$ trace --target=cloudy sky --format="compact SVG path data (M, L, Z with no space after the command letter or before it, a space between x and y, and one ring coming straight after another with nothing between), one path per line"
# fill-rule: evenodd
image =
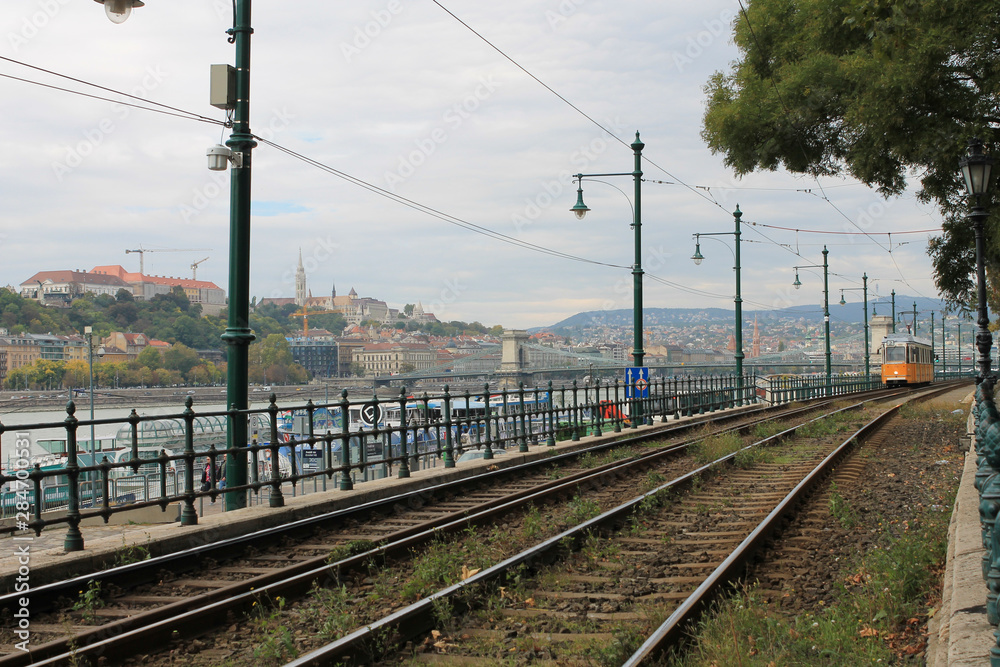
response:
M728 236L702 239L703 265L692 265L693 232L730 232L737 202L745 222L742 247L745 310L820 303L822 274L803 269L801 291L791 289L795 264L820 264L822 244L830 246L831 302L839 301L839 287L858 287L866 270L873 293L936 296L925 248L929 233L901 233L939 228L940 216L908 195L888 202L857 182L766 173L737 180L699 138L707 77L736 59L729 26L740 5L734 1L470 0L384 0L256 2L253 17L251 131L282 147L442 214L449 222L399 203L264 144L254 151L251 294L258 297L294 295L294 272L300 249L313 296L356 291L398 307L418 301L441 318L525 327L547 325L580 311L631 308L632 180L628 176L583 183L590 214L580 222L568 211L577 198L572 173L631 172L635 131L645 143L642 228L645 307L732 307L733 263ZM127 98L80 83L92 83L219 121L225 113L208 105L209 64L235 62L224 31L232 25L232 0L149 0L122 25L111 24L98 4L84 0L5 0L0 11L0 190L0 284L20 285L38 270L85 269L112 263L137 271L140 257L125 249L178 249L144 254L149 274L190 277L192 262L202 260L196 275L228 289L228 174L207 171L205 150L227 136L220 125L124 107ZM469 224L509 237L510 243L467 229ZM109 101L73 95L56 87L107 97Z

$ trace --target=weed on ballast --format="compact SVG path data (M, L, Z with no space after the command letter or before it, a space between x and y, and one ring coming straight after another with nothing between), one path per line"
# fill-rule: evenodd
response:
M760 464L772 462L775 457L773 451L762 446L756 446L740 450L733 459L733 464L736 468L743 469L750 469Z
M285 597L277 596L272 602L266 597L253 603L253 610L251 614L251 621L255 627L255 641L256 645L253 651L253 656L262 666L281 665L298 656L298 649L291 630L284 624L282 616L286 603Z
M832 517L837 520L841 527L845 529L850 529L855 527L858 523L858 514L840 494L835 482L831 482L831 487L829 505L829 510Z
M505 547L509 545L510 540L498 529L488 535L480 535L471 527L466 530L462 539L452 542L440 538L414 559L412 575L399 589L399 593L405 600L415 600L426 596L445 586L449 586L456 583L502 559Z
M528 506L527 510L524 515L523 526L524 537L530 540L545 533L546 529L546 521L538 508L533 504Z
M313 589L303 608L303 614L319 622L317 636L326 641L338 639L359 625L357 618L352 610L353 604L352 596L348 592L346 586L324 588L314 584Z
M706 464L728 455L740 449L744 444L739 435L731 432L718 435L713 435L691 445L688 450L700 464Z
M962 426L966 423L968 415L963 405L954 402L934 401L916 403L911 401L902 405L899 410L899 415L906 419L920 421L928 423L943 423L950 426Z
M781 432L785 427L777 422L771 421L767 421L756 424L752 432L752 437L756 440L760 440L768 438Z
M151 555L149 545L149 540L146 545L138 544L127 544L123 535L122 540L122 546L115 550L114 555L114 567L122 566L150 559Z
M92 624L98 621L96 610L106 607L101 595L101 585L100 581L90 579L86 589L79 591L79 596L77 600L73 605L72 610L81 612L81 619L84 624Z
M764 667L768 665L816 665L850 667L861 664L898 664L890 643L897 644L912 623L927 616L926 602L928 593L936 585L938 568L944 559L947 546L948 513L928 511L907 525L896 526L882 535L881 543L869 549L844 571L836 587L838 594L832 605L818 612L793 615L766 600L763 593L753 586L745 586L732 596L717 602L699 624L696 640L684 655L673 654L664 663L670 667L705 667L734 664L731 657L738 654L744 667Z
M596 501L579 496L575 496L567 505L568 512L565 519L572 525L576 525L582 523L599 515L601 510L599 505Z

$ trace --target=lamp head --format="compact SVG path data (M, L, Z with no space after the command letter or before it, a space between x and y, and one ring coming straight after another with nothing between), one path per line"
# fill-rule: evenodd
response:
M115 24L120 24L129 18L131 12L134 7L141 7L145 4L140 0L94 0L97 2L104 5L107 17Z
M206 153L208 160L208 169L214 171L224 171L229 167L229 162L232 158L233 154L232 150L221 144L217 144L207 149Z
M800 289L801 288L801 284L797 270L796 269L795 279L793 283L793 287L796 289Z
M578 199L575 205L570 209L576 216L581 221L590 210L583 201L582 194L582 185L578 183Z
M700 242L696 242L696 249L694 253L691 258L696 265L700 265L704 258L700 251Z
M846 305L846 303L843 292L842 290L841 297L839 304L843 306L844 305Z
M984 154L982 141L976 137L969 141L969 154L960 160L959 165L965 182L967 193L972 196L979 197L986 194L989 189L992 167L994 163L994 159Z

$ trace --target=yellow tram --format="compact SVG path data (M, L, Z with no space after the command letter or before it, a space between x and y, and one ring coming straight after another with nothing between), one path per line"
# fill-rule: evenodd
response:
M897 334L888 334L883 340L880 349L882 364L882 381L887 385L912 385L929 383L933 381L934 372L932 347L929 342L915 338L910 334Z

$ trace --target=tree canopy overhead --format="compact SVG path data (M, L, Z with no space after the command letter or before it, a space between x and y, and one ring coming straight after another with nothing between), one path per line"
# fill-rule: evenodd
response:
M706 86L708 99L702 135L713 152L723 154L725 164L740 176L758 170L784 169L805 175L849 175L875 188L886 197L904 192L907 176L920 178L919 199L937 204L945 218L944 234L930 244L937 285L952 306L967 306L974 292L971 274L974 254L963 218L968 210L957 164L972 136L983 138L988 153L996 154L994 138L1000 123L1000 1L973 3L966 0L748 0L734 24L734 40L742 55L729 72L715 72ZM996 228L994 215L988 225L988 267L1000 268Z

